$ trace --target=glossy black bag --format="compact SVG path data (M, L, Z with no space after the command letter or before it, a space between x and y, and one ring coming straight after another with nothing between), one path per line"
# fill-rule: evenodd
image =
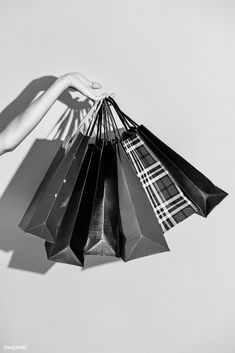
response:
M117 176L116 154L115 149L116 145L109 141L104 141L102 147L100 163L92 211L91 219L89 227L88 238L84 250L84 254L89 255L110 256L119 257L119 238L118 215L118 199Z
M92 210L93 203L101 153L101 149L94 144L89 144L87 151L77 178L73 192L69 200L68 205L57 234L57 237L54 243L45 242L45 246L48 259L53 261L71 264L79 266L83 266L84 262L84 247L87 241L87 238Z
M117 175L116 152L116 144L113 142L111 134L111 127L107 108L107 104L103 102L101 110L101 118L98 124L96 140L96 144L101 147L101 153L100 162L94 199L91 218L88 235L87 242L84 248L84 254L90 255L109 256L119 257L119 238L118 215L118 198Z
M125 262L137 258L167 251L169 251L169 248L164 237L163 232L156 218L152 208L139 180L136 175L134 170L121 144L119 144L117 149L118 181L118 188L120 211L120 218L121 242L120 246L121 250L121 257Z

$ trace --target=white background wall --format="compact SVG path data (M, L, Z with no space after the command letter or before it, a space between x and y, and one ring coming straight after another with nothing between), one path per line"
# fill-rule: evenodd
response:
M15 151L0 157L0 273L1 279L0 302L0 346L27 344L27 352L142 353L231 353L235 352L234 273L234 155L235 31L235 6L233 1L182 1L157 0L81 1L26 1L2 1L0 13L0 111L0 124L9 121L35 97L50 85L50 76L58 76L70 71L77 71L103 84L105 91L113 91L122 109L138 122L143 123L220 187L230 194L207 218L194 215L167 232L166 237L171 251L125 263L120 261L98 266L90 266L85 270L69 265L55 264L47 261L42 240L24 234L17 225L49 164L58 142L47 140L48 133L66 108L66 104L58 100L33 133ZM21 94L32 80L32 85Z

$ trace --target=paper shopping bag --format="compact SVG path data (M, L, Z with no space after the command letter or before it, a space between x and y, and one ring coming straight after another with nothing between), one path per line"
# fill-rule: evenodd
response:
M135 170L136 174L140 181L151 204L158 221L162 228L163 232L165 232L197 212L198 208L185 196L171 175L158 158L151 151L137 133L133 132L129 137L123 140L123 144L125 151L130 159Z
M76 181L75 187L69 200L67 209L58 230L57 237L54 243L45 242L46 251L49 260L71 264L79 266L83 266L84 262L84 247L87 241L87 239L94 198L100 160L101 149L94 144L89 144L86 154Z
M137 129L139 134L149 147L159 158L177 182L180 187L183 191L192 201L198 208L197 214L206 218L212 210L229 194L217 186L196 168L168 146L144 126L140 125Z
M161 227L156 218L150 203L138 178L121 144L118 144L117 153L118 182L119 207L121 238L120 244L121 250L121 256L124 261L126 261L153 254L169 251L169 248L164 237Z
M116 150L116 145L110 141L104 141L102 147L100 163L92 212L87 242L84 249L84 254L88 255L111 256L119 257L119 237L118 214L118 198L117 175Z

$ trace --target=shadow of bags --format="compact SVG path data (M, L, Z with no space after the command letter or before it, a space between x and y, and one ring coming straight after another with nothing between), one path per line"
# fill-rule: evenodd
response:
M37 139L33 145L30 151L23 161L4 193L0 200L0 249L7 251L14 251L8 267L21 269L40 273L44 273L53 266L53 262L47 260L43 242L40 239L26 233L19 229L18 224L30 202L36 190L48 168L61 143L60 139L53 140Z

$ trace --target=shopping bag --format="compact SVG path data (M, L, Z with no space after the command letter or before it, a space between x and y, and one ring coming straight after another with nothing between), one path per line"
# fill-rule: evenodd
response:
M88 255L111 256L119 257L119 238L118 215L118 197L117 178L116 145L110 141L104 141L102 147L100 163L93 206L87 242L84 249L84 254Z
M18 225L22 230L26 231L26 229L28 229L30 222L31 221L36 210L49 184L51 179L62 160L63 160L65 152L65 147L66 141L64 141L59 147L58 151L56 152L55 156L50 165L43 179L35 193L23 217Z
M123 140L123 146L130 160L151 204L158 221L162 228L163 232L165 232L198 211L198 208L186 197L172 177L171 175L156 156L152 152L138 134L132 132L131 136Z
M117 159L118 181L119 209L119 223L121 235L120 240L121 257L125 262L137 258L167 251L170 251L163 234L161 227L156 218L150 203L140 182L126 154L122 144L117 144Z
M197 214L205 217L229 194L217 186L209 180L206 176L193 166L181 156L173 150L162 141L144 126L143 124L139 125L125 114L119 107L112 97L108 97L107 99L113 106L119 117L129 130L137 132L147 145L173 177L182 191L198 208Z
M84 262L84 247L87 241L89 227L91 215L99 166L101 151L100 147L94 144L89 144L87 151L80 170L77 176L75 187L69 200L67 209L59 227L55 243L45 242L45 246L48 259L53 261L71 264L79 266L83 266Z
M138 128L138 132L148 145L153 152L161 158L162 162L178 183L181 188L184 192L194 203L200 210L196 213L206 218L209 214L228 194L227 192L217 186L197 169L184 159L184 158L174 151L153 134L144 126L140 125Z
M80 130L84 123L96 115L102 102L101 101L94 104L86 116L81 123L76 134L72 137L68 139L63 143L44 178L26 212L18 226L26 232L42 238L50 242L54 242L56 237L57 231L66 209L69 198L73 190L77 174L81 165L86 152L90 137L81 133Z
M35 193L33 198L23 217L18 225L21 229L25 231L27 228L40 201L43 196L50 181L56 170L63 159L65 154L66 147L69 142L70 137L68 136L60 145L43 179ZM67 109L63 115L63 119L64 117L68 118L71 114L72 110L71 109Z

